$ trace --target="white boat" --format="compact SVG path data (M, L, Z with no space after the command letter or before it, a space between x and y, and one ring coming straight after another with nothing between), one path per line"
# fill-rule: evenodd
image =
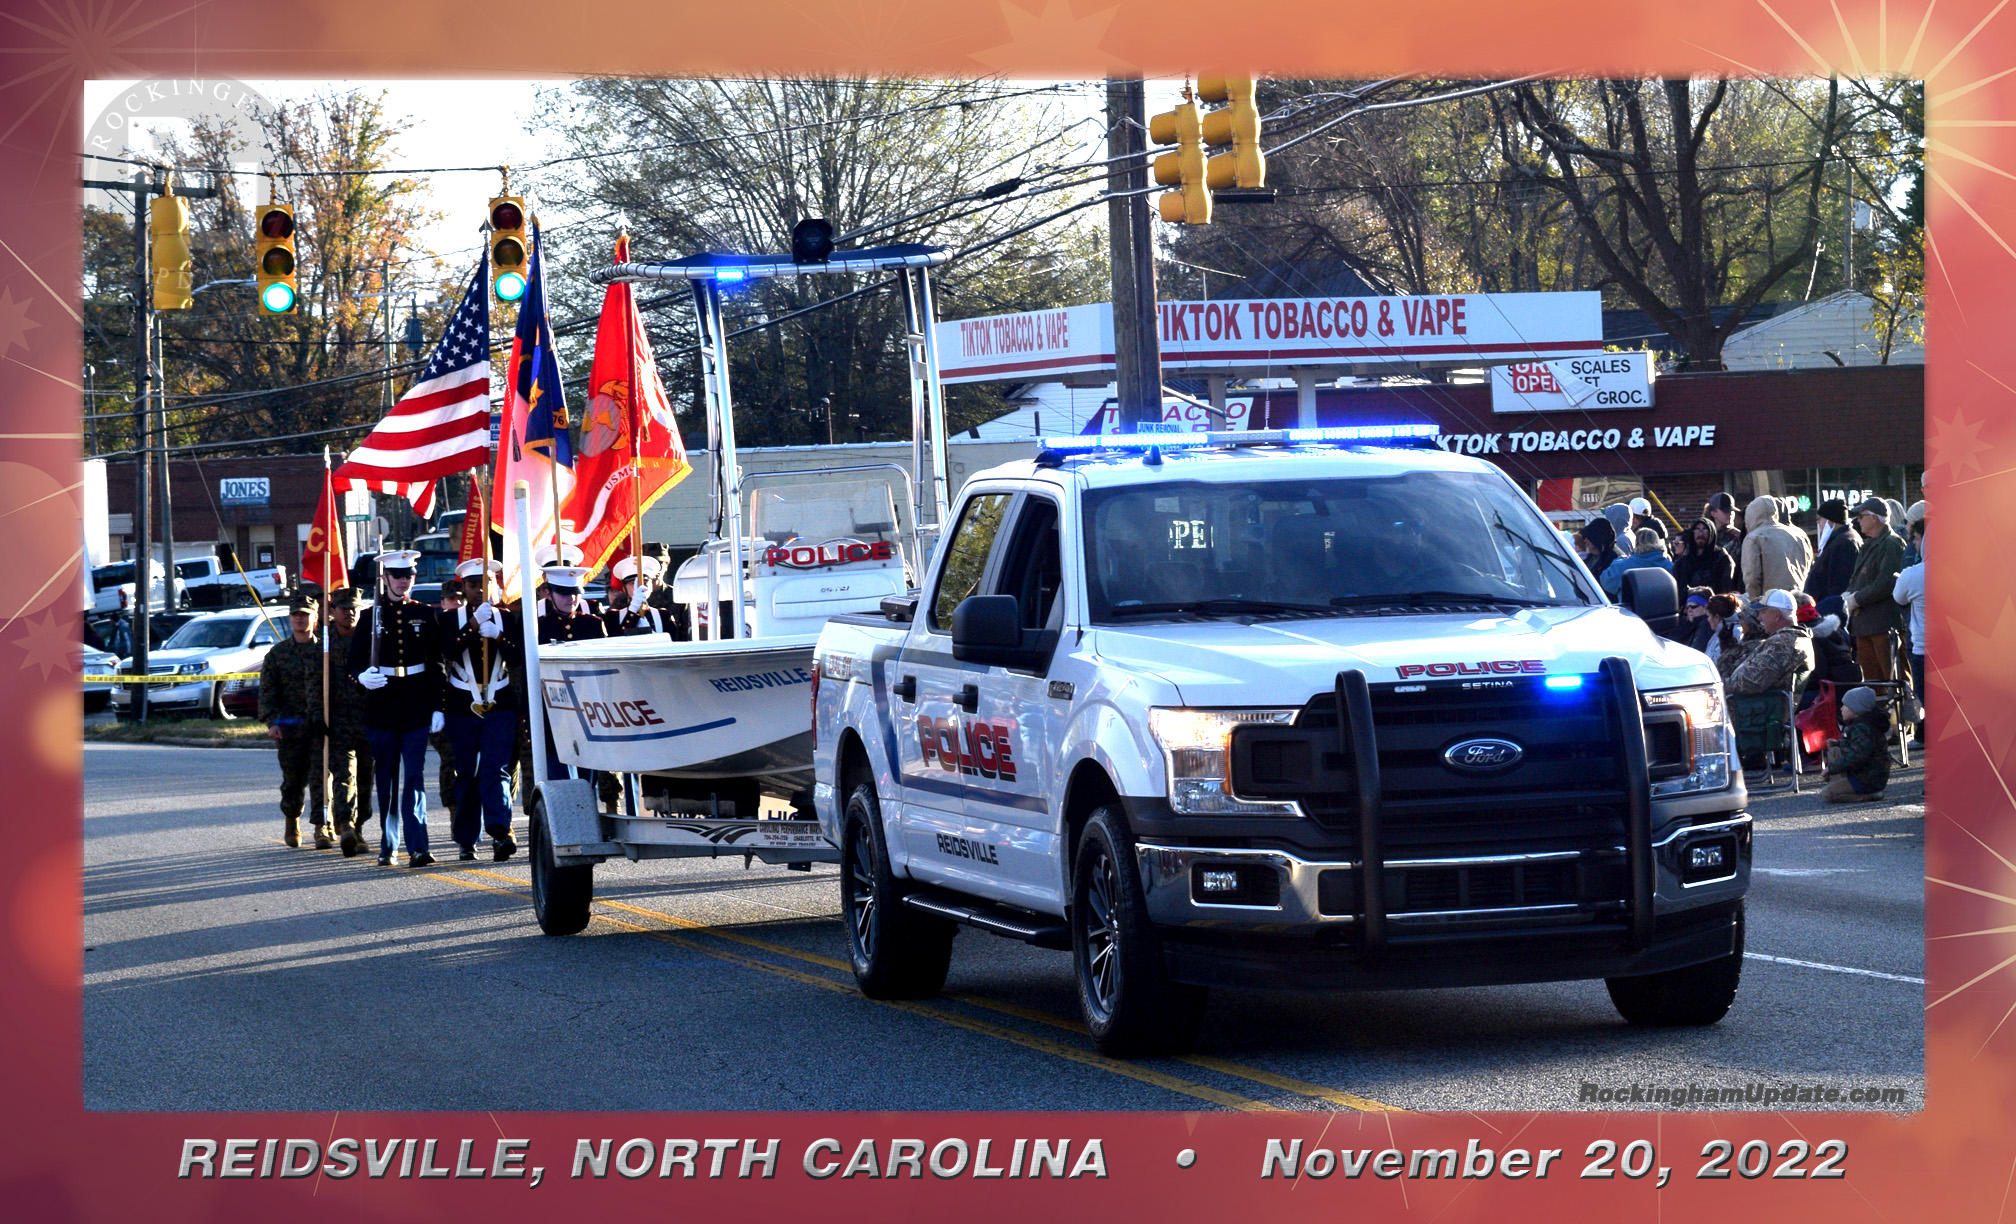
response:
M799 266L786 257L697 256L664 264L625 263L596 271L595 280L686 280L691 284L700 326L709 446L716 455L712 538L674 576L672 589L700 640L677 641L657 636L543 645L537 654L544 708L559 761L581 769L674 780L675 785L626 787L626 813L706 811L705 797L728 798L748 818L758 792L782 798L809 816L812 766L811 689L813 654L820 630L831 615L877 610L885 598L908 591L944 518L946 498L943 414L927 269L947 258L936 248L903 246L833 254L825 264ZM908 308L912 377L913 465L874 464L742 477L737 458L717 281L821 272L895 272Z

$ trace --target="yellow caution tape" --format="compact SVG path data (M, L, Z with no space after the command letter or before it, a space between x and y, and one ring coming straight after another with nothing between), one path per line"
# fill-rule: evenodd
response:
M216 680L258 680L262 673L200 673L149 675L105 674L87 673L82 678L83 683L90 684L115 682L120 683L159 683L178 684L205 683Z

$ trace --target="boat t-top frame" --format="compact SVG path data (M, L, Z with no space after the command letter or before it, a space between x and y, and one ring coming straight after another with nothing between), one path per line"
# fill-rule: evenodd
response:
M903 299L912 406L912 463L909 482L913 533L921 545L927 515L935 531L942 531L948 511L945 416L929 269L948 263L951 256L945 249L913 243L854 250L834 250L824 262L798 262L788 255L744 255L703 253L672 261L615 263L592 271L592 282L686 281L690 285L698 325L710 453L714 456L712 520L714 534L730 554L736 606L743 598L746 563L741 504L743 481L736 450L726 332L721 316L721 287L754 280L838 273L894 273ZM743 637L742 615L728 616L730 638ZM927 560L921 554L912 560L920 576Z

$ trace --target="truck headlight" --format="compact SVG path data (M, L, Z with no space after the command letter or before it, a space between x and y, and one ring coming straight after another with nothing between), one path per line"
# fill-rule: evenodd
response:
M1174 811L1181 814L1250 816L1293 816L1296 810L1292 804L1247 802L1232 797L1229 785L1229 746L1233 729L1244 724L1289 724L1299 711L1291 709L1202 710L1179 708L1152 708L1149 726L1167 761L1169 800Z
M1659 796L1726 789L1730 782L1730 746L1733 736L1723 695L1718 684L1645 693L1644 699L1648 705L1680 709L1686 716L1693 769L1686 775L1654 783L1650 793Z

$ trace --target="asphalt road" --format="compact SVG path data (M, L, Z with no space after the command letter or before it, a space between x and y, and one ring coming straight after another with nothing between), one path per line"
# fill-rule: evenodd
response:
M275 759L266 751L85 744L83 1087L87 1108L130 1110L771 1110L1193 1110L1204 1108L1479 1110L1658 1108L1582 1101L1582 1085L1744 1087L1754 1083L1904 1089L1903 1109L1923 1107L1923 772L1895 775L1888 806L1823 807L1814 793L1760 798L1744 985L1728 1018L1706 1030L1635 1030L1620 1022L1600 982L1350 995L1216 992L1196 1056L1128 1064L1100 1058L1077 1026L1068 956L962 931L943 998L892 1005L860 997L845 966L835 866L799 873L726 859L607 864L597 871L596 921L574 938L543 938L532 921L525 861L442 864L421 872L282 845ZM445 816L436 807L431 828L445 842Z

